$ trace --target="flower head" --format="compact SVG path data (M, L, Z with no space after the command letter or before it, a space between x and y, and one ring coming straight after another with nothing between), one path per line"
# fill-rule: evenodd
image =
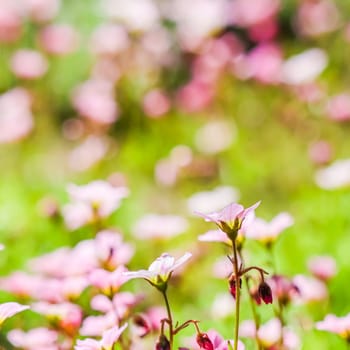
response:
M12 302L8 302L6 303L0 304L0 327L6 319L13 316L14 315L29 308L29 306L18 304L20 303Z
M73 348L76 350L112 350L114 345L117 341L122 333L126 328L128 324L125 324L120 328L116 326L103 332L102 339L99 341L92 339L77 340L77 345Z
M350 340L350 314L347 315L342 317L338 317L332 314L328 314L323 321L317 322L316 325L316 329L326 331L340 335L343 339Z
M173 271L179 267L187 261L193 255L188 252L181 257L177 260L172 256L167 253L164 253L159 257L149 266L148 270L141 270L137 271L125 272L124 274L128 279L139 278L143 278L145 279L158 289L162 291L166 290L167 283Z
M253 213L255 209L260 203L259 201L252 206L246 209L242 205L235 203L233 203L227 206L220 211L208 214L198 213L197 214L203 217L206 221L210 221L215 223L221 230L227 234L227 235L232 241L236 239L239 230L241 230L244 221L249 215Z

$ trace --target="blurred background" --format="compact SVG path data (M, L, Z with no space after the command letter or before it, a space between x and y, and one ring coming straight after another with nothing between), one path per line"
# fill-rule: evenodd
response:
M350 271L348 253L350 246L350 123L350 2L326 0L78 0L0 0L0 241L8 248L0 254L0 273L4 275L18 269L25 269L28 259L66 245L73 245L90 234L88 229L67 230L60 214L62 206L68 202L67 187L68 183L85 184L98 178L129 187L130 195L107 223L124 232L127 241L134 242L137 251L150 253L136 255L133 265L138 268L146 266L164 250L189 250L197 244L197 236L212 227L192 215L195 210L211 211L236 200L248 206L262 199L257 215L269 220L281 211L289 211L296 223L279 239L276 250L276 260L281 272L288 274L303 273L310 255L330 254L336 259L340 272L330 285L332 310L339 315L349 311L350 295L346 288ZM134 235L136 222L148 213L180 215L186 222L183 235L157 240ZM222 248L203 244L209 265L222 253ZM200 303L204 304L207 295L223 288L222 282L205 286ZM310 344L322 335L310 334ZM258 259L265 260L265 256L256 251Z

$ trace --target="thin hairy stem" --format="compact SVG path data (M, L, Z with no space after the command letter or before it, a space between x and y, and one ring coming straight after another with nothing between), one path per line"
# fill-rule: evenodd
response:
M236 242L232 240L233 254L233 266L235 277L235 288L236 295L235 314L235 318L234 339L234 350L238 350L238 341L239 329L240 307L240 276L239 271L237 251Z
M173 321L170 306L166 292L166 290L164 291L162 291L167 311L169 328L169 334L170 350L174 349L173 348L173 338L174 334L173 329Z

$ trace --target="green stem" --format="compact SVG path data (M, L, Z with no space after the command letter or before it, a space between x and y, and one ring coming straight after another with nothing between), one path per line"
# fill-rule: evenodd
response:
M174 336L173 327L173 321L170 306L166 292L166 290L162 291L167 311L169 324L169 334L170 350L172 350L173 346L173 334Z
M233 250L233 266L235 277L236 298L235 309L235 319L234 340L234 350L238 350L238 342L239 328L240 306L240 279L238 262L237 255L237 251L236 242L232 240L233 246L232 244Z
M255 338L256 342L258 349L258 350L262 350L262 346L260 341L258 337L258 332L260 325L259 315L258 314L256 308L255 302L251 294L250 295L249 281L249 277L247 276L245 276L245 282L247 290L249 297L251 308L255 325L255 331L256 329Z

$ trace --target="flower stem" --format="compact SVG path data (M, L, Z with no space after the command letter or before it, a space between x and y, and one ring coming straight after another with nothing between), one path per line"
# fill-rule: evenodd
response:
M169 334L170 350L172 350L173 346L173 334L174 336L173 327L173 321L170 306L166 292L166 290L162 291L167 311L169 324Z
M239 328L240 306L240 279L238 262L236 242L232 240L233 254L233 266L235 277L236 294L235 313L235 319L234 340L234 350L238 350L238 340Z
M258 350L262 350L261 342L260 341L257 334L258 334L258 330L260 326L260 322L258 313L257 312L255 302L251 294L250 293L249 281L249 277L247 276L244 277L247 290L249 297L251 308L255 325L255 338Z

